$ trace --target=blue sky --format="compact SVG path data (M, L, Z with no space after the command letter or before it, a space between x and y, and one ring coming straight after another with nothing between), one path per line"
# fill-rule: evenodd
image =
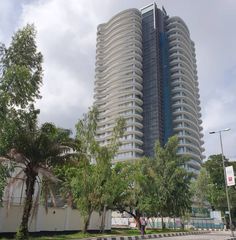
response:
M18 28L23 26L27 23L34 23L38 31L37 42L40 50L44 56L44 83L41 90L43 98L37 103L41 110L40 118L41 122L47 121L54 122L60 126L73 129L76 122L93 102L93 90L96 42L96 28L98 24L108 21L113 15L127 8L140 8L152 2L148 0L47 0L0 0L0 42L9 43L12 35ZM189 28L192 39L195 43L196 49L200 92L206 156L220 152L219 136L209 135L209 131L225 128L232 128L223 134L224 151L226 156L236 160L236 35L235 27L236 19L236 0L160 0L156 3L160 7L164 6L169 16L180 16L186 23Z

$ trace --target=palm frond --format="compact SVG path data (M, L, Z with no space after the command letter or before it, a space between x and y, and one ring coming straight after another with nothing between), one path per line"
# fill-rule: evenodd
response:
M7 215L9 210L10 209L12 196L13 192L13 187L17 187L17 182L21 182L18 180L24 181L24 178L20 177L22 175L23 171L24 170L20 170L14 177L11 177L5 189L6 189L6 194L7 210Z
M35 171L42 175L44 177L53 182L57 182L60 181L52 172L49 168L44 167L40 166L36 167L35 166Z
M22 154L17 151L17 149L13 148L12 148L8 154L8 156L12 159L13 159L14 162L19 163L25 164L29 162L29 160Z
M5 163L12 161L8 158L4 157L0 157L0 163L2 163L7 162Z
M68 207L71 207L72 209L73 203L73 195L71 191L69 191L69 193L67 195L67 203Z
M56 207L56 198L52 190L52 188L49 188L49 190L50 196L52 201L53 207Z
M60 145L59 147L60 151L64 153L71 152L72 148L69 146L64 145Z

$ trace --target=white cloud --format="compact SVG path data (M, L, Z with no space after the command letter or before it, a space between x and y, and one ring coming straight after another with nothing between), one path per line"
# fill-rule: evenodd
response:
M94 12L89 12L84 1L74 1L53 0L49 1L39 1L32 4L24 4L23 9L20 26L25 25L27 23L34 23L37 29L38 33L37 37L39 49L44 54L44 83L42 90L43 99L38 102L41 112L41 121L53 121L62 124L61 118L65 117L65 113L70 114L71 118L64 118L71 121L69 122L64 122L64 125L72 127L83 112L87 111L87 109L92 103L94 75L94 64L95 54L94 50L96 42L96 29L98 21ZM58 114L50 114L55 110Z
M236 136L236 112L235 114L236 96L235 94L236 90L236 83L232 81L235 77L231 76L227 76L226 80L221 83L216 84L212 91L208 90L209 94L207 98L204 102L203 115L203 124L205 132L205 147L207 150L208 155L216 152L220 153L219 137L214 135L209 136L209 131L213 131L227 128L231 128L231 131L224 133L224 141L225 155L230 158L236 159L236 146L235 142Z
M13 14L15 11L13 2L6 0L2 0L0 4L0 40L1 42L8 43L9 39L9 35L11 34L12 28L14 24L16 21L16 16Z

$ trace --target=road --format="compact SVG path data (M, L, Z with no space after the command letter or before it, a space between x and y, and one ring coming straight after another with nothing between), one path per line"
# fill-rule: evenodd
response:
M236 240L236 237L231 239L230 232L212 232L212 233L196 235L181 236L173 237L167 237L162 239L171 240L223 240L234 239ZM236 236L236 232L235 231L235 236Z

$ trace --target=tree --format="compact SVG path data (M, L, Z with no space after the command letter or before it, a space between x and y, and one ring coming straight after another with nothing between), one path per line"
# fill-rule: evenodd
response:
M121 213L125 212L133 217L137 225L138 229L140 229L140 218L142 214L140 210L140 201L141 203L144 196L140 183L141 179L146 175L141 176L140 166L140 162L133 163L131 162L123 162L121 163L117 163L112 170L112 174L111 178L109 182L108 191L109 196L110 194L110 203L107 207L112 210L121 212Z
M35 29L33 25L28 25L17 32L13 37L9 48L6 48L4 44L0 45L0 105L1 107L0 112L0 116L1 120L8 118L8 113L13 109L15 111L16 107L23 109L27 109L36 99L40 98L39 92L39 88L42 82L42 54L39 52L37 52L36 42L35 41L36 33Z
M72 192L75 200L76 205L80 212L80 213L83 217L84 224L83 228L83 232L87 232L87 230L92 212L96 209L99 200L98 197L96 190L96 184L94 176L95 168L95 166L90 164L87 160L88 159L80 159L80 163L79 166L73 176L71 183Z
M221 154L217 155L211 155L208 159L204 164L203 166L204 166L209 176L209 183L210 181L208 192L208 200L211 205L212 207L213 205L215 209L221 210L223 212L227 211L227 202L225 190L224 170L223 169L222 158ZM235 215L236 209L236 203L235 205L236 199L236 192L234 187L228 187L229 194L231 205L233 215ZM229 166L232 165L236 170L236 163L234 162L230 162L224 157L225 162L225 166Z
M27 126L18 126L21 130L21 134L15 136L12 140L12 144L8 154L1 158L2 160L7 161L15 162L21 168L25 175L26 179L25 181L26 185L25 196L26 196L24 204L22 220L19 229L17 236L17 239L28 239L28 224L33 202L33 197L35 190L35 186L37 179L42 176L47 179L51 181L57 181L56 177L52 174L52 168L56 165L61 164L67 160L67 153L71 149L65 145L68 141L69 136L69 132L56 128L53 124L49 123L45 123L39 129L36 125L33 129L29 124L27 129Z
M153 174L155 182L158 187L156 191L157 200L156 207L154 205L155 212L159 212L160 216L169 216L178 217L182 216L191 209L191 194L189 186L191 180L192 174L187 172L183 167L187 160L188 162L188 157L177 154L178 140L177 136L172 136L163 148L158 141L156 144L155 149L155 156L153 160Z
M21 30L20 30L13 36L11 44L8 49L1 43L0 50L0 155L6 154L12 141L11 140L16 133L18 125L24 125L24 121L30 118L32 119L31 124L35 124L35 123L39 110L35 110L33 103L36 99L40 98L39 90L42 80L42 54L37 51L35 40L36 32L33 25L28 25Z
M182 167L188 158L177 155L177 149L178 141L177 137L172 137L164 147L161 147L159 143L156 143L155 152L155 157L142 159L133 163L119 163L114 167L112 177L110 183L111 189L109 193L113 198L111 209L129 213L134 218L139 229L140 229L140 218L143 214L148 217L167 216L173 216L175 217L184 215L191 207L191 194L189 186L192 175Z
M203 165L208 173L211 180L213 182L219 187L223 189L224 189L225 184L224 179L224 175L222 162L222 158L220 154L218 155L211 155L208 159ZM226 163L227 161L224 157L225 161Z
M105 146L100 146L96 139L97 133L97 128L98 112L95 106L86 114L84 114L83 118L79 120L76 126L76 139L77 145L76 150L80 153L77 160L78 164L76 168L68 166L66 174L62 173L58 175L59 179L62 175L65 181L69 187L72 197L84 220L83 232L86 232L88 227L91 215L93 211L97 211L101 214L106 212L106 208L108 204L110 196L107 193L107 184L109 181L111 175L112 167L111 161L112 161L117 151L120 144L119 139L123 136L124 123L124 119L118 119L112 131L112 134L109 139L109 143ZM101 231L104 228L105 216L102 216Z
M28 239L28 223L32 206L36 180L41 175L50 180L56 180L52 173L51 169L54 165L59 163L67 157L66 153L70 148L66 145L69 140L69 136L70 132L57 128L52 123L46 123L39 127L37 123L37 117L40 111L34 108L34 101L40 97L39 93L39 88L42 82L42 54L37 51L35 40L36 32L33 25L28 25L17 32L13 37L9 49L1 44L0 53L0 157L0 162L4 162L8 161L13 162L24 172L26 181L26 196L23 209L23 214L20 226L17 235L17 239Z
M169 203L167 204L170 208L169 215L175 219L177 217L184 219L190 215L191 211L191 203L192 203L191 199L192 195L190 187L190 183L192 176L192 174L187 172L185 169L180 167L181 168L176 169L175 172L175 177L173 178L174 184L174 185L171 191L171 195ZM182 227L184 230L184 221L182 221Z
M198 176L196 180L191 182L191 190L193 197L192 199L193 203L197 205L199 209L203 210L201 211L203 212L204 207L206 207L207 202L211 199L212 201L212 188L213 186L210 178L208 173L204 167L202 167Z
M20 155L14 155L14 151L17 151L15 147L24 144L18 141L21 134L25 136L24 133L28 126L30 130L35 126L37 115L39 111L34 109L34 104L35 99L40 98L39 91L39 87L42 81L42 55L37 50L35 39L36 32L33 25L28 25L17 32L13 37L9 48L6 48L5 45L1 44L0 49L0 155L5 156L8 154L7 158Z

